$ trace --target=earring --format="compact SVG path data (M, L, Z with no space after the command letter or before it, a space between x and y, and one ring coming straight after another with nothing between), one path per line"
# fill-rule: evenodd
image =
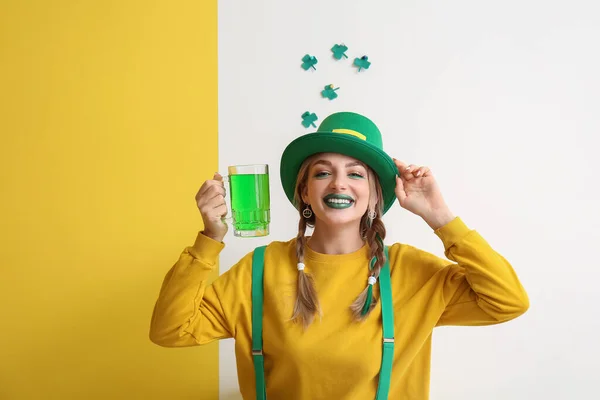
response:
M372 227L372 224L377 215L376 211L372 210L369 210L367 214L367 220L366 222L369 229Z
M304 218L309 219L313 214L312 210L308 207L310 206L308 204L304 210L303 210L302 214Z

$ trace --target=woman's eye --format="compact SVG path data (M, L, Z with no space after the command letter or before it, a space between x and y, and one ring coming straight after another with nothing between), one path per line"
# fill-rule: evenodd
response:
M365 177L361 174L357 172L355 172L348 175L354 178L363 178Z
M322 178L327 176L330 175L328 172L322 171L315 174L316 179L317 178Z

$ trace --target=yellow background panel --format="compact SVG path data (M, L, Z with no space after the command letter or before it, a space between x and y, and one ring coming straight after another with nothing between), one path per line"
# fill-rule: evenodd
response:
M218 345L184 349L163 349L149 342L148 329L153 305L164 275L203 226L193 200L197 189L217 169L217 1L47 1L1 0L0 13L0 399L218 399Z

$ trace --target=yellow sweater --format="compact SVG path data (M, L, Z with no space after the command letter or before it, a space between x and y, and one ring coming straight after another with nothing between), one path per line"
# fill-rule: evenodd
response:
M296 294L297 271L294 239L287 242L272 242L266 250L264 276L264 334L265 374L268 400L375 399L382 354L381 301L365 322L357 323L352 318L348 307L365 287L368 276L368 245L351 254L325 255L306 249L305 271L313 275L323 313L304 333L300 326L289 321ZM395 350L389 399L426 400L429 395L431 337L433 328L442 325L490 325L510 320L524 313L529 307L528 297L510 264L475 231L468 228L459 217L434 232L443 242L446 255L452 262L405 244L395 243L389 250L393 304L395 312ZM251 348L251 277L252 253L247 255L211 285L205 285L224 245L199 234L195 244L187 248L166 276L154 309L149 338L156 344L168 347L202 345L218 339L234 338L240 389L244 399L255 399L255 382Z

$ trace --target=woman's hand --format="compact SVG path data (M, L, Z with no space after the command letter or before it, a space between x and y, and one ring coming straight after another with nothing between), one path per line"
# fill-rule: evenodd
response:
M447 206L436 181L430 169L425 166L406 165L404 162L394 159L400 175L396 177L396 186L395 193L401 206L405 209L423 218L428 224L434 230L446 224L455 218Z
M204 227L203 234L217 241L222 241L228 229L227 224L223 221L223 217L227 214L227 208L225 200L226 194L222 176L215 172L213 179L205 181L199 190L195 197L196 202L204 223Z

